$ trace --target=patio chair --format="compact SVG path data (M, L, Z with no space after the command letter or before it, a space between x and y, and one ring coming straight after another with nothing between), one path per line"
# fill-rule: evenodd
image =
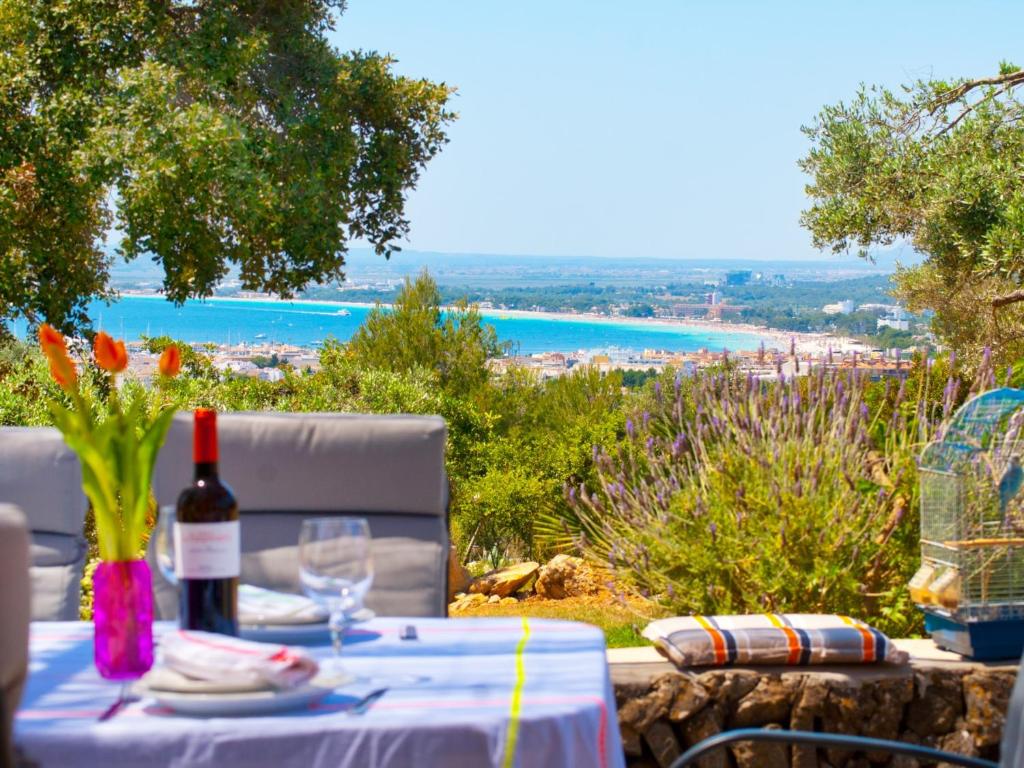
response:
M302 519L315 516L354 515L366 517L370 524L375 573L366 604L380 615L445 616L447 607L448 485L444 464L446 426L440 417L270 413L224 413L217 418L221 476L236 494L241 514L242 583L293 593L301 592L298 563L298 538ZM160 506L174 504L181 491L192 482L192 415L183 413L176 416L158 460L153 489ZM156 574L153 586L160 618L177 616L177 591Z
M26 521L20 510L12 505L0 505L0 703L0 766L14 766L12 736L13 718L20 699L28 668L28 632L30 612L29 587L29 539Z
M673 762L669 768L687 768L714 751L738 742L767 742L877 753L887 753L915 758L925 764L948 764L978 768L1018 768L1024 764L1024 660L1022 660L1006 716L1000 750L1000 760L998 764L988 760L960 755L905 742L848 735L804 731L750 728L727 731L710 737L696 744Z
M36 427L1 427L0 432L0 502L17 505L26 517L31 534L30 573L32 602L31 613L33 620L77 620L79 616L80 588L87 552L83 531L88 502L81 488L80 466L77 458L56 429Z

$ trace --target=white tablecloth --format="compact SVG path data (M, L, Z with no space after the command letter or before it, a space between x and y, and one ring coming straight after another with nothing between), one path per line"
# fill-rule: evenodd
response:
M92 625L82 623L37 623L32 626L30 676L15 725L15 739L27 756L45 768L118 768L122 766L246 768L297 766L319 768L379 766L493 766L497 768L557 766L616 767L624 764L602 633L594 627L570 622L495 618L491 619L378 619L362 625L347 638L343 654L347 670L359 678L309 709L266 717L226 718L191 718L176 715L147 700L131 704L105 723L96 718L117 698L120 685L100 679L92 662ZM363 695L384 685L390 688L363 716L346 711ZM399 629L413 623L420 639L400 640ZM311 649L318 658L331 655L327 646ZM509 736L518 733L512 751Z

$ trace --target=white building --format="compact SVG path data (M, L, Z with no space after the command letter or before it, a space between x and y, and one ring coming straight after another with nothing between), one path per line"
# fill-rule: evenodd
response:
M854 302L851 300L844 300L839 302L831 304L827 304L822 307L822 311L827 315L846 314L851 314L854 310Z

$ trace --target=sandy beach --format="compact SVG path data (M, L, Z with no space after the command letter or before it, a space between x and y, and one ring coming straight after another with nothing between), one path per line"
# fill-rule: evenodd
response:
M824 355L830 349L836 353L871 350L870 346L858 340L825 333L807 333L775 329L752 324L689 318L645 318L611 317L594 313L560 312L524 310L481 309L480 313L486 319L514 318L535 319L548 321L616 324L640 328L645 327L679 328L755 335L764 339L766 349L775 349L786 352L793 346L799 354ZM287 304L311 304L341 308L350 307L373 307L377 303L330 300L294 299L281 299L276 296L214 296L203 300L211 302L249 302L256 303L277 302ZM122 291L122 295L134 298L164 299L162 293ZM382 302L381 306L391 306Z

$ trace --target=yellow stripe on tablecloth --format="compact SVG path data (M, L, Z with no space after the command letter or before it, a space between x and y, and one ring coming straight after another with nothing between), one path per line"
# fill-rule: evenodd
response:
M517 645L515 654L516 678L512 694L510 716L506 739L505 757L503 763L503 768L514 768L517 742L520 722L522 695L526 677L525 660L525 649L530 633L530 629L527 616L522 616L522 623L523 633Z

